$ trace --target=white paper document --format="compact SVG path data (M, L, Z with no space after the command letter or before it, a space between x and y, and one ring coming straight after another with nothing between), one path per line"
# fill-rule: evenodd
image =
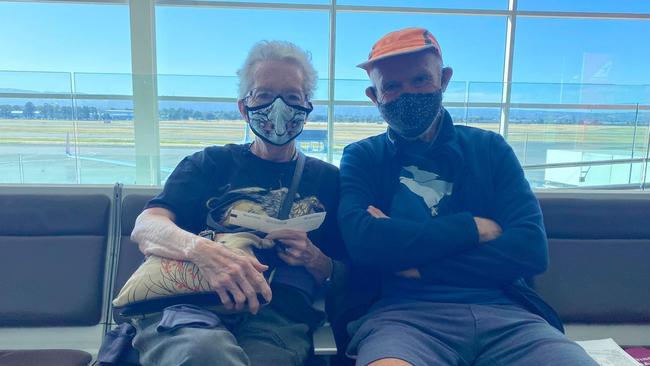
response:
M228 220L229 224L231 224L268 233L281 229L290 229L308 232L319 228L325 219L326 212L315 213L284 220L277 219L272 217L236 210L231 210Z
M582 341L575 342L585 349L588 354L601 366L640 366L641 364L637 362L634 358L624 351L612 338L598 340Z

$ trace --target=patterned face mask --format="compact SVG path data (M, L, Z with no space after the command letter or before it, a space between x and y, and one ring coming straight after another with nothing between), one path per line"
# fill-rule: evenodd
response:
M249 120L249 125L256 136L269 143L280 146L288 143L297 137L302 131L308 114L313 110L313 106L308 102L308 107L297 105L288 104L282 96L278 95L272 102L254 107L245 107L246 112Z
M415 94L407 93L403 94L393 101L378 104L379 111L390 127L394 132L403 137L410 139L418 137L428 129L436 120L441 110L442 96L442 90L431 93L421 93Z

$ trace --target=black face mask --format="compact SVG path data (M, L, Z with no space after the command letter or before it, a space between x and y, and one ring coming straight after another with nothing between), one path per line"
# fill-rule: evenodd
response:
M391 102L385 103L378 103L378 107L381 114L393 131L404 138L411 139L418 137L426 131L435 121L442 108L442 89L432 93L422 93L414 94L406 93Z

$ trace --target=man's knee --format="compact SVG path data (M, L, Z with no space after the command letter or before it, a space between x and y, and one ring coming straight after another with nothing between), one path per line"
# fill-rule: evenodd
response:
M413 366L413 365L403 360L395 358L385 358L369 363L368 366Z

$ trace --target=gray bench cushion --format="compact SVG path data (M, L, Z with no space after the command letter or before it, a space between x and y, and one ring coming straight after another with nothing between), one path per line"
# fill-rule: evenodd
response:
M574 323L650 323L650 266L647 261L650 256L650 195L574 193L548 197L543 194L539 195L549 242L550 265L547 272L535 279L535 288L558 312L563 321Z
M0 365L5 366L57 366L85 366L89 364L92 359L91 355L86 352L73 350L51 350L0 350Z
M648 262L650 255L650 240L640 240L636 239L622 240L605 239L599 240L551 239L549 243L549 251L551 260L548 271L534 281L536 288L545 300L553 306L565 322L598 323L650 323L650 266Z
M11 294L11 296L3 296L0 302L0 326L78 326L95 325L99 323L102 311L104 267L106 253L110 198L103 195L81 195L59 196L35 195L0 195L0 254L0 294Z

